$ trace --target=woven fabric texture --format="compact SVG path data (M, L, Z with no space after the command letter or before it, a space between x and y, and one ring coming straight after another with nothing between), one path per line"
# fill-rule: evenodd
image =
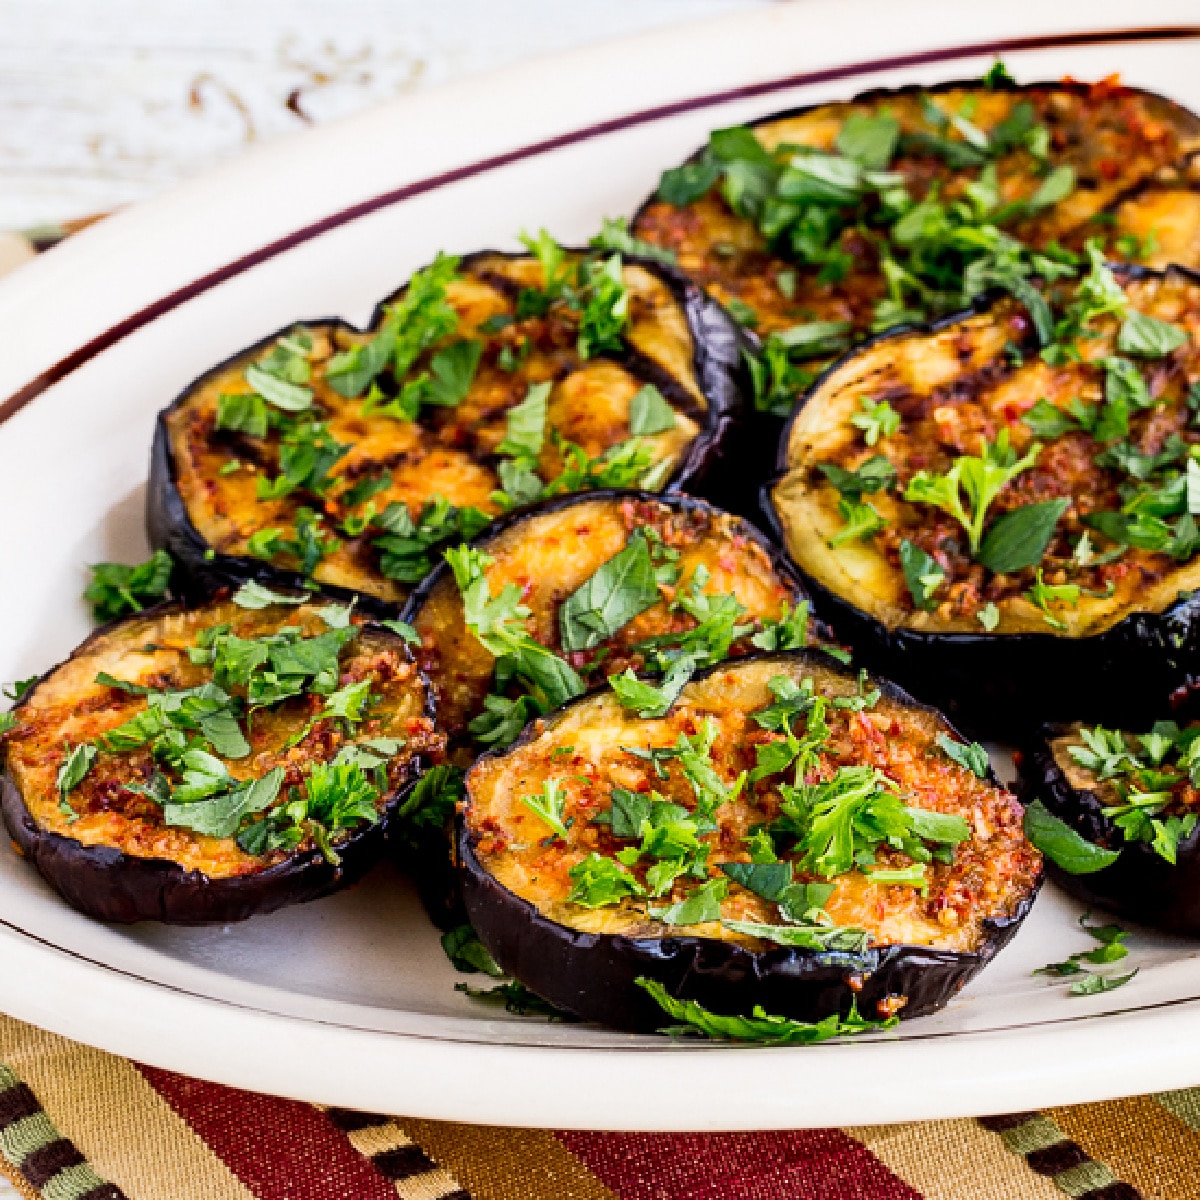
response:
M441 1200L862 1200L1196 1200L1200 1195L1200 1088L1087 1106L950 1121L878 1127L706 1135L596 1133L471 1126L319 1107L219 1086L130 1062L0 1016L0 1170L20 1196L48 1200Z

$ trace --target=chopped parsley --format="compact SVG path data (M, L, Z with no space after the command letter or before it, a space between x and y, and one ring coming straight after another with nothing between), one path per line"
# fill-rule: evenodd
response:
M463 545L445 552L463 599L465 623L470 631L497 660L496 673L499 678L518 681L532 696L542 712L557 707L584 691L582 680L569 664L533 638L528 632L525 623L531 614L520 598L520 591L513 583L506 584L498 597L491 596L486 573L493 559L475 547Z
M520 803L548 827L554 835L565 842L569 837L568 829L564 822L565 795L562 780L545 780L540 792L533 795L523 795L518 798Z
M814 1024L766 1014L758 1005L748 1017L713 1013L694 1001L676 999L659 981L642 977L636 981L677 1024L660 1031L675 1036L704 1036L719 1040L745 1041L769 1045L804 1045L817 1043L833 1038L891 1029L897 1024L898 1018L890 1017L882 1021L873 1021L861 1018L853 1004L849 1014L844 1018L834 1014Z
M441 945L449 960L458 971L465 973L483 973L497 979L504 975L503 970L499 967L470 924L464 924L447 931L441 938Z
M916 473L907 486L904 497L910 503L927 504L939 508L955 518L967 533L972 556L979 554L988 509L1004 487L1036 461L1042 447L1035 442L1024 456L1018 457L1009 444L1007 428L1001 430L995 442L985 444L981 456L960 455L945 474L937 475L923 470Z
M1080 727L1079 736L1082 744L1068 746L1068 754L1079 766L1093 773L1099 782L1109 782L1116 793L1116 802L1105 805L1101 811L1121 833L1126 842L1147 842L1167 863L1176 864L1179 843L1193 836L1199 817L1184 803L1184 797L1200 784L1200 725L1180 727L1173 721L1158 721L1147 735L1132 735L1099 727Z
M166 593L173 564L171 557L163 550L157 550L147 561L133 566L110 562L94 564L91 568L92 580L84 593L84 598L91 604L94 621L103 623L129 612L139 612L149 604L163 598Z
M626 897L645 895L645 890L636 877L614 859L593 852L570 869L569 876L573 886L568 896L569 901L588 908L604 907L618 903Z
M1070 978L1074 980L1068 990L1070 995L1079 996L1101 994L1126 984L1139 973L1137 969L1122 975L1092 971L1082 964L1106 965L1122 960L1129 954L1125 941L1129 934L1119 926L1114 924L1099 926L1090 924L1086 913L1079 918L1080 927L1100 944L1090 949L1074 953L1064 961L1051 963L1034 971L1034 975L1046 975L1056 979Z

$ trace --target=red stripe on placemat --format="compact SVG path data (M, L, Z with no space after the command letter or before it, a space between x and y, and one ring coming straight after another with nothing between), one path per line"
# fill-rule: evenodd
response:
M164 1099L259 1200L396 1200L395 1187L351 1146L347 1138L323 1112L306 1104L234 1089L138 1064L139 1070Z
M922 1200L921 1195L887 1169L862 1145L838 1130L827 1130L708 1134L614 1134L565 1131L555 1135L623 1200L777 1200L784 1196L815 1200Z

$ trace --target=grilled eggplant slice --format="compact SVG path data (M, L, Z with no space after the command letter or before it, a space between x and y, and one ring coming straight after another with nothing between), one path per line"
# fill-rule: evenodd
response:
M434 686L440 730L448 736L451 759L465 768L486 750L511 744L531 717L619 674L678 670L752 652L757 644L785 650L829 639L826 629L809 619L807 597L786 557L749 523L692 497L656 497L646 493L604 492L552 500L496 523L475 543L473 555L440 565L414 594L405 613L422 640L416 658ZM404 863L417 876L430 914L441 926L461 923L448 827L432 826L420 837L398 837ZM509 588L510 606L520 603L528 614L513 623L533 641L499 657L486 644L502 651L495 625L467 624L464 589L476 617L478 578L495 605Z
M1086 278L1064 290L1055 344L1041 351L1023 307L1007 297L943 324L881 337L833 367L797 409L780 447L780 478L769 488L769 502L782 537L823 615L868 665L993 736L1028 728L1042 720L1133 720L1183 681L1200 656L1200 539L1188 497L1200 443L1193 413L1200 400L1200 277L1190 272L1107 267L1095 259Z
M943 718L893 686L845 671L822 653L752 657L718 666L689 684L666 717L641 720L610 693L593 694L532 725L513 749L483 757L469 773L459 839L465 902L476 931L499 965L539 995L581 1017L625 1030L661 1028L665 1018L635 980L655 980L673 996L722 1014L748 1014L755 1005L789 1019L812 1021L856 1008L865 1017L921 1015L941 1007L1009 941L1031 904L1041 878L1041 858L1022 834L1020 805L994 779L981 748L963 745Z
M325 894L356 880L382 853L387 825L428 756L443 744L434 730L428 688L398 635L380 625L353 623L347 607L272 603L252 590L237 596L253 608L225 599L191 609L170 603L104 626L38 682L12 711L14 722L0 745L6 771L0 782L4 820L18 849L69 903L91 916L122 923L150 919L180 924L235 921Z
M1045 272L1044 251L1060 262L1063 248L1081 250L1088 239L1100 239L1110 259L1200 267L1200 117L1159 95L1106 81L1016 84L993 75L989 80L868 92L848 102L818 105L768 116L746 127L715 132L708 147L679 168L665 172L658 193L641 208L632 226L636 237L674 252L680 268L749 325L767 351L756 371L759 407L783 414L814 375L811 362L881 329L956 312L991 284Z
M1087 842L1117 854L1111 864L1073 874L1050 862L1048 869L1058 883L1082 899L1150 926L1193 937L1200 934L1200 831L1197 819L1196 757L1200 723L1179 724L1165 719L1142 734L1077 723L1044 726L1017 756L1021 799L1028 805L1037 800Z
M309 323L258 344L196 381L159 418L152 460L147 520L152 541L174 554L195 593L251 577L277 588L315 582L332 595L359 596L366 608L390 616L439 557L438 544L472 536L499 512L545 495L632 483L652 489L694 487L715 461L738 404L736 331L720 307L662 265L568 253L544 238L537 257L484 252L460 261L443 255L379 308L368 333L334 320Z

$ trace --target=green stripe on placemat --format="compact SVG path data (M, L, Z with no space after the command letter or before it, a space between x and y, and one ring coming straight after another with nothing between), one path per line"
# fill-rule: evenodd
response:
M981 1118L979 1124L999 1136L1006 1148L1023 1157L1032 1170L1051 1179L1059 1189L1073 1200L1143 1200L1141 1193L1131 1185L1116 1178L1108 1166L1091 1158L1077 1143L1066 1137L1053 1119L1042 1113L1027 1113Z
M1200 1087L1159 1093L1153 1097L1162 1107L1193 1130L1200 1131Z
M73 1144L59 1133L33 1093L12 1069L0 1062L0 1154L44 1200L125 1200L123 1193L97 1173Z

